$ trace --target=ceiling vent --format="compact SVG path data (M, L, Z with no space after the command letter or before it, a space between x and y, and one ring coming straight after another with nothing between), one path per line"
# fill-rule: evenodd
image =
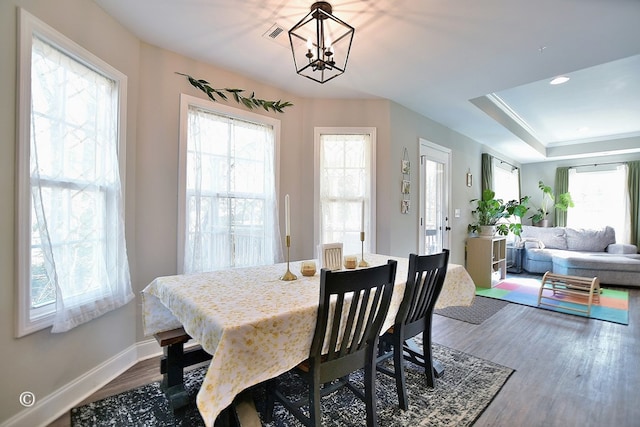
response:
M289 47L290 45L288 34L288 32L285 28L280 25L276 23L269 28L269 29L261 36L268 39L284 47Z

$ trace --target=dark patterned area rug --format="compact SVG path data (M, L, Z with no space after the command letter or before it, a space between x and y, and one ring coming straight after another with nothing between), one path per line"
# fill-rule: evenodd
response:
M476 295L471 306L466 307L462 306L457 306L447 307L443 309L435 309L433 313L443 316L451 318L473 324L480 324L492 316L504 307L509 304L509 302L497 299L489 298Z
M469 426L477 419L497 394L514 370L434 343L433 355L445 365L445 372L442 378L436 379L436 388L427 388L419 367L408 363L406 372L410 407L408 411L398 409L394 379L378 372L377 381L377 410L380 426L388 427L405 426ZM174 416L158 383L154 383L74 409L71 413L71 423L73 427L98 426L203 426L202 421L195 406L195 397L206 368L202 368L187 372L185 382L193 404ZM323 426L365 426L365 405L344 387L322 400ZM274 412L274 421L263 425L271 427L286 427L302 425L277 403ZM256 406L262 418L264 407L264 387L256 386L253 391ZM301 386L290 388L293 395L300 394L305 389ZM351 380L358 382L361 377L361 373L354 373ZM286 383L301 384L296 377Z

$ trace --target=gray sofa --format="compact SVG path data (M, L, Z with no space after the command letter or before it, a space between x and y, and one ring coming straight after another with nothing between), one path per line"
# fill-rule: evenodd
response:
M601 283L606 284L640 287L640 255L635 245L623 244L616 243L614 228L606 227L602 229L575 229L567 227L543 227L523 226L521 237L524 246L522 262L522 267L529 273L543 273L547 271L559 274L587 277L598 277Z

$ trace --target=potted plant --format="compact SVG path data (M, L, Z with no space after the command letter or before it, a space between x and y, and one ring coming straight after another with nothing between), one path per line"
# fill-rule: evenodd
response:
M528 210L528 205L529 197L525 196L519 200L513 200L505 203L500 199L495 199L495 192L490 189L485 189L480 199L473 199L469 202L477 204L472 211L476 221L468 225L468 231L477 233L481 236L493 236L496 232L501 235L507 235L510 231L519 237L523 226L518 222L513 222L512 218L516 217L521 218L525 215Z
M558 195L557 199L554 197L552 188L544 183L543 181L539 181L538 186L542 193L542 200L540 206L530 218L534 226L547 227L548 223L547 217L551 204L556 209L565 211L570 207L574 206L571 196L569 192L563 193Z
M519 237L520 237L522 230L522 218L525 216L529 209L528 203L530 199L528 195L518 200L511 200L505 204L505 209L508 215L505 218L509 220L510 224L499 224L498 227L500 234L507 235L509 231ZM515 217L519 219L518 221L514 221Z

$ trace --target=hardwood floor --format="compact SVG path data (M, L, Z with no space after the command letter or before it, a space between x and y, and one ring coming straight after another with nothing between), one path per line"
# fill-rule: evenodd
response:
M629 326L556 313L511 303L479 326L440 316L434 316L433 338L435 342L512 368L516 370L500 392L474 425L475 427L518 426L532 427L537 426L579 426L583 427L608 425L620 427L638 426L640 418L640 407L637 403L637 390L640 380L640 289L630 289ZM158 359L151 359L138 364L86 400L83 404L160 379ZM70 426L70 417L66 415L49 425L55 427Z
M629 326L561 314L511 303L480 325L473 325L440 316L434 316L433 341L512 368L516 371L490 405L473 426L479 427L488 426L639 426L640 410L634 391L640 383L640 311L637 306L640 301L640 290L634 288L630 293Z

